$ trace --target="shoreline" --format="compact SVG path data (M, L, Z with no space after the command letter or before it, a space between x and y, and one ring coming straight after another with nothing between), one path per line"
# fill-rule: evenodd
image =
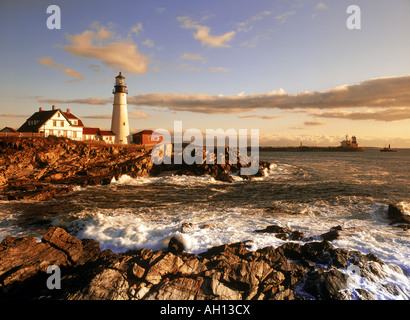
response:
M2 157L0 165L0 200L47 200L73 191L74 186L89 186L110 184L113 178L117 180L123 175L128 175L133 178L140 177L154 177L165 171L176 171L178 175L188 175L198 176L209 175L217 180L229 183L235 181L230 174L238 172L242 166L240 161L236 164L228 164L229 155L226 151L226 164L205 164L205 158L206 154L204 149L204 162L200 164L167 164L155 165L151 158L151 150L141 149L137 146L129 145L122 146L97 143L90 143L74 141L67 138L59 138L51 136L46 138L23 138L13 137L0 139L0 153ZM260 177L264 168L269 168L269 162L259 161L259 170L254 176ZM252 176L241 176L245 179L252 179Z
M367 300L377 300L373 294L364 289L353 287L355 272L372 281L380 281L387 272L402 272L400 268L387 265L372 253L367 254L334 247L330 242L332 238L323 236L321 241L313 241L303 244L288 242L276 248L267 247L253 251L248 250L248 241L227 244L211 248L199 254L185 253L180 243L174 237L169 241L168 250L156 251L146 249L132 250L122 253L113 253L110 249L100 250L99 243L90 239L79 239L70 235L62 228L50 227L39 242L33 237L7 237L0 243L0 300L13 300L17 299L34 300L348 300L352 299ZM61 270L60 289L49 289L46 284L51 272L46 272L50 265L58 266ZM284 230L257 230L261 232L282 231ZM392 292L398 288L391 288Z
M341 236L346 236L345 231L338 226L317 237L308 238L300 231L277 226L269 226L253 232L269 232L288 242L278 247L267 246L254 251L249 250L247 241L224 244L197 254L187 253L181 243L175 238L171 239L167 250L155 251L148 249L131 250L114 254L110 249L101 250L98 242L91 239L81 239L71 236L63 228L49 227L40 241L32 237L7 237L0 243L0 300L18 299L75 300L115 300L119 299L136 300L209 300L341 300L350 299L377 300L378 296L374 293L354 285L357 280L351 271L356 271L368 281L379 282L390 272L404 275L399 266L389 266L373 254L334 247L330 242ZM223 165L167 165L153 166L149 153L127 147L104 145L91 145L53 137L45 139L25 139L6 141L0 140L0 151L4 155L1 166L5 169L0 176L1 189L0 200L22 200L33 201L46 200L61 196L71 191L74 185L86 186L107 184L125 174L131 177L154 177L165 171L176 171L178 175L197 176L209 175L220 181L229 182L230 174L239 170L239 166ZM408 230L410 225L410 217L394 205L389 205L388 215L392 225ZM46 270L51 264L61 268L61 290L50 290L44 285L50 276ZM398 285L389 283L385 290L392 296L409 296ZM260 161L259 174L270 166L268 162Z

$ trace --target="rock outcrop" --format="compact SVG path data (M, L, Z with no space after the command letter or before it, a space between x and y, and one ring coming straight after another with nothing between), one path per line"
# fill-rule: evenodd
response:
M391 224L401 228L404 230L406 230L410 229L410 215L405 214L404 210L399 206L393 204L389 204L387 214Z
M252 252L248 248L249 242L241 242L213 247L198 255L184 252L175 239L170 242L169 251L155 251L144 249L115 254L109 250L101 251L98 243L89 239L81 240L68 234L64 229L52 227L47 230L40 242L30 237L7 237L0 243L0 299L31 299L110 300L124 299L139 300L195 300L199 299L226 300L268 299L279 300L312 299L349 299L353 296L365 299L371 299L372 295L364 289L353 290L348 286L349 276L343 269L354 266L370 279L379 280L377 271L386 265L381 260L372 254L368 254L336 248L328 241L312 242L302 244L289 242L277 248L267 247ZM59 288L48 288L46 284L50 274L46 272L51 265L60 267Z
M204 149L204 163L188 165L184 164L167 164L155 165L151 158L151 150L134 145L112 145L101 143L88 143L80 141L74 141L66 138L50 136L46 138L24 138L12 137L0 139L0 200L44 200L62 195L73 190L73 186L85 186L107 184L123 175L127 175L133 178L155 176L164 171L173 171L180 175L209 175L220 181L233 182L232 173L237 173L243 165L238 160L238 164L229 164L228 150L226 150L226 164L206 164L205 159L206 153ZM264 168L269 167L269 163L261 161L259 170L255 176L261 176ZM244 156L238 155L239 160Z

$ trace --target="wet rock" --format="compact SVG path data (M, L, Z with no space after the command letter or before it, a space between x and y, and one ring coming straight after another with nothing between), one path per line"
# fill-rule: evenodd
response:
M158 261L151 265L147 272L145 276L145 280L155 285L161 282L162 277L169 274L173 274L177 272L179 268L183 265L183 261L177 256L171 253L169 253L157 259Z
M335 269L329 271L325 271L322 269L314 272L309 273L303 287L303 290L317 299L322 300L345 300L349 298L340 291L348 289L348 282L349 276Z
M405 214L403 209L398 206L393 204L389 204L388 209L388 217L391 221L391 224L398 223L403 223L410 224L410 216Z
M323 240L330 241L335 240L339 238L339 232L337 230L331 229L330 231L320 235L320 236Z
M256 231L254 232L263 233L285 233L289 232L289 229L285 227L283 227L276 225L270 225L263 229L254 230Z
M180 229L182 233L186 233L194 230L195 227L193 223L184 223L181 225L181 229Z
M10 289L6 287L11 287L15 284L34 276L40 272L45 272L50 265L54 265L65 266L69 264L68 258L65 253L46 244L38 241L32 237L17 238L13 237L7 237L0 243L0 289L8 291Z
M340 235L341 230L342 232L342 227L340 226L335 226L330 229L330 231L320 235L320 237L324 240L328 241L332 241L338 239Z
M115 269L105 268L98 272L92 272L92 270L87 270L88 272L81 277L84 279L78 280L78 275L72 279L64 279L67 286L62 293L62 298L65 300L128 300L128 294L129 284L124 277L122 273Z
M277 248L267 247L254 251L249 251L249 242L238 242L210 248L199 255L182 252L175 241L170 241L170 248L176 243L176 249L166 252L143 249L114 254L111 250L100 251L98 243L89 239L81 240L70 235L61 228L49 227L41 242L31 237L18 238L10 237L5 238L0 245L0 299L77 299L81 300L148 299L239 299L305 299L304 293L316 299L349 299L351 295L362 299L373 298L364 291L348 291L349 276L337 269L353 264L360 267L361 272L372 281L376 281L385 275L385 265L376 256L334 247L327 241L306 243L302 245L294 242L288 242ZM59 266L61 270L61 285L65 290L48 290L45 285L47 278L46 269L51 264ZM393 287L386 289L396 292Z
M290 228L283 227L276 225L270 225L263 229L260 229L256 230L253 232L262 233L275 233L275 237L276 237L283 240L300 240L304 238L304 234L302 231L294 230L288 229Z
M69 261L74 264L79 264L84 263L83 250L83 243L77 238L71 236L64 230L60 228L54 227L50 227L42 238L42 242L50 245L50 246L59 250L66 254Z
M207 295L203 293L204 279L205 278L199 277L195 279L189 278L184 278L168 279L163 282L153 290L144 296L144 299L149 300L203 300L207 298Z
M174 254L178 254L182 253L185 249L185 247L183 243L175 237L172 237L169 242L168 245L168 251Z

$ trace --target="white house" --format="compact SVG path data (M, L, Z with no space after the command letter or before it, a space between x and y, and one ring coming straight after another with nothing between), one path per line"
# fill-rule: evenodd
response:
M52 110L44 110L40 107L38 112L36 112L29 118L26 121L17 131L20 132L33 132L44 133L46 137L51 135L61 137L66 137L75 140L83 140L83 125L82 121L72 114L68 108L66 112L64 112L60 109L56 109L53 104Z

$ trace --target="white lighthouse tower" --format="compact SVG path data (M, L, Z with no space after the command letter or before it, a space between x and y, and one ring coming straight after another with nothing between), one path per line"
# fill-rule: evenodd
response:
M115 143L119 143L126 144L130 143L130 133L128 120L127 101L126 97L128 93L127 87L125 83L125 77L121 75L121 71L115 79L115 85L113 90L114 98L112 118L111 131L116 135L115 139Z

